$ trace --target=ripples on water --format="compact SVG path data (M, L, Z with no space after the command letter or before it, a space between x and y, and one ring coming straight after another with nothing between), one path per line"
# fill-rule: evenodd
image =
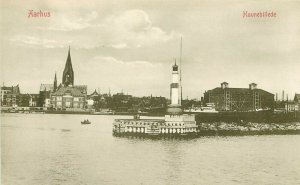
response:
M2 185L13 185L70 184L74 185L93 184L202 184L300 184L300 136L296 135L272 136L216 137L205 137L187 140L171 139L156 140L136 138L118 138L112 136L112 125L113 119L127 116L58 115L12 114L2 114L1 119L1 149L2 161L1 165L2 175ZM80 121L87 118L91 121L92 125L81 125Z

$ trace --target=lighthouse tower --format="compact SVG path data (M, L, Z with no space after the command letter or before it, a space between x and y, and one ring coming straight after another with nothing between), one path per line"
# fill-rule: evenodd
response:
M176 63L176 60L175 63L172 67L172 82L170 85L170 95L171 103L168 107L167 109L167 113L172 114L182 114L181 101L180 91L181 89L179 69L179 67Z

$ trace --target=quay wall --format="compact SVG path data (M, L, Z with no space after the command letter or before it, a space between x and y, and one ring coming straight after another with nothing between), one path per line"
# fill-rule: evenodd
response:
M300 130L277 130L269 131L271 130L265 131L257 131L251 130L247 131L231 130L204 130L206 131L201 131L196 133L188 134L190 135L170 134L166 134L150 135L142 133L121 133L113 132L113 136L120 137L127 137L140 138L161 139L177 138L180 139L190 139L202 137L213 136L213 137L218 136L245 136L266 135L298 135L300 134Z

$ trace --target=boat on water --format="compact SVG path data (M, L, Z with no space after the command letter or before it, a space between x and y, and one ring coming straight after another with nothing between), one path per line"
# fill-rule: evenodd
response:
M81 124L91 124L91 122L87 119L83 121L81 121Z
M213 103L207 103L206 106L198 107L194 107L194 106L190 108L184 110L185 113L218 113L218 111L216 111L215 106Z
M99 112L93 112L90 114L97 115L111 115L116 114L112 111L101 111Z
M187 113L217 113L220 111L215 111L217 110L209 108L205 107L202 107L200 108L195 108L185 109L184 112Z

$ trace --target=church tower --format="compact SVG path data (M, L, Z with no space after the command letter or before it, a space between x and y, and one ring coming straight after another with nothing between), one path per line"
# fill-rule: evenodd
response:
M57 79L56 74L55 72L54 84L53 88L53 92L56 92L57 88Z
M72 66L71 58L70 53L70 45L69 47L68 55L67 59L63 73L62 85L63 84L65 86L73 86L74 84L74 74Z

